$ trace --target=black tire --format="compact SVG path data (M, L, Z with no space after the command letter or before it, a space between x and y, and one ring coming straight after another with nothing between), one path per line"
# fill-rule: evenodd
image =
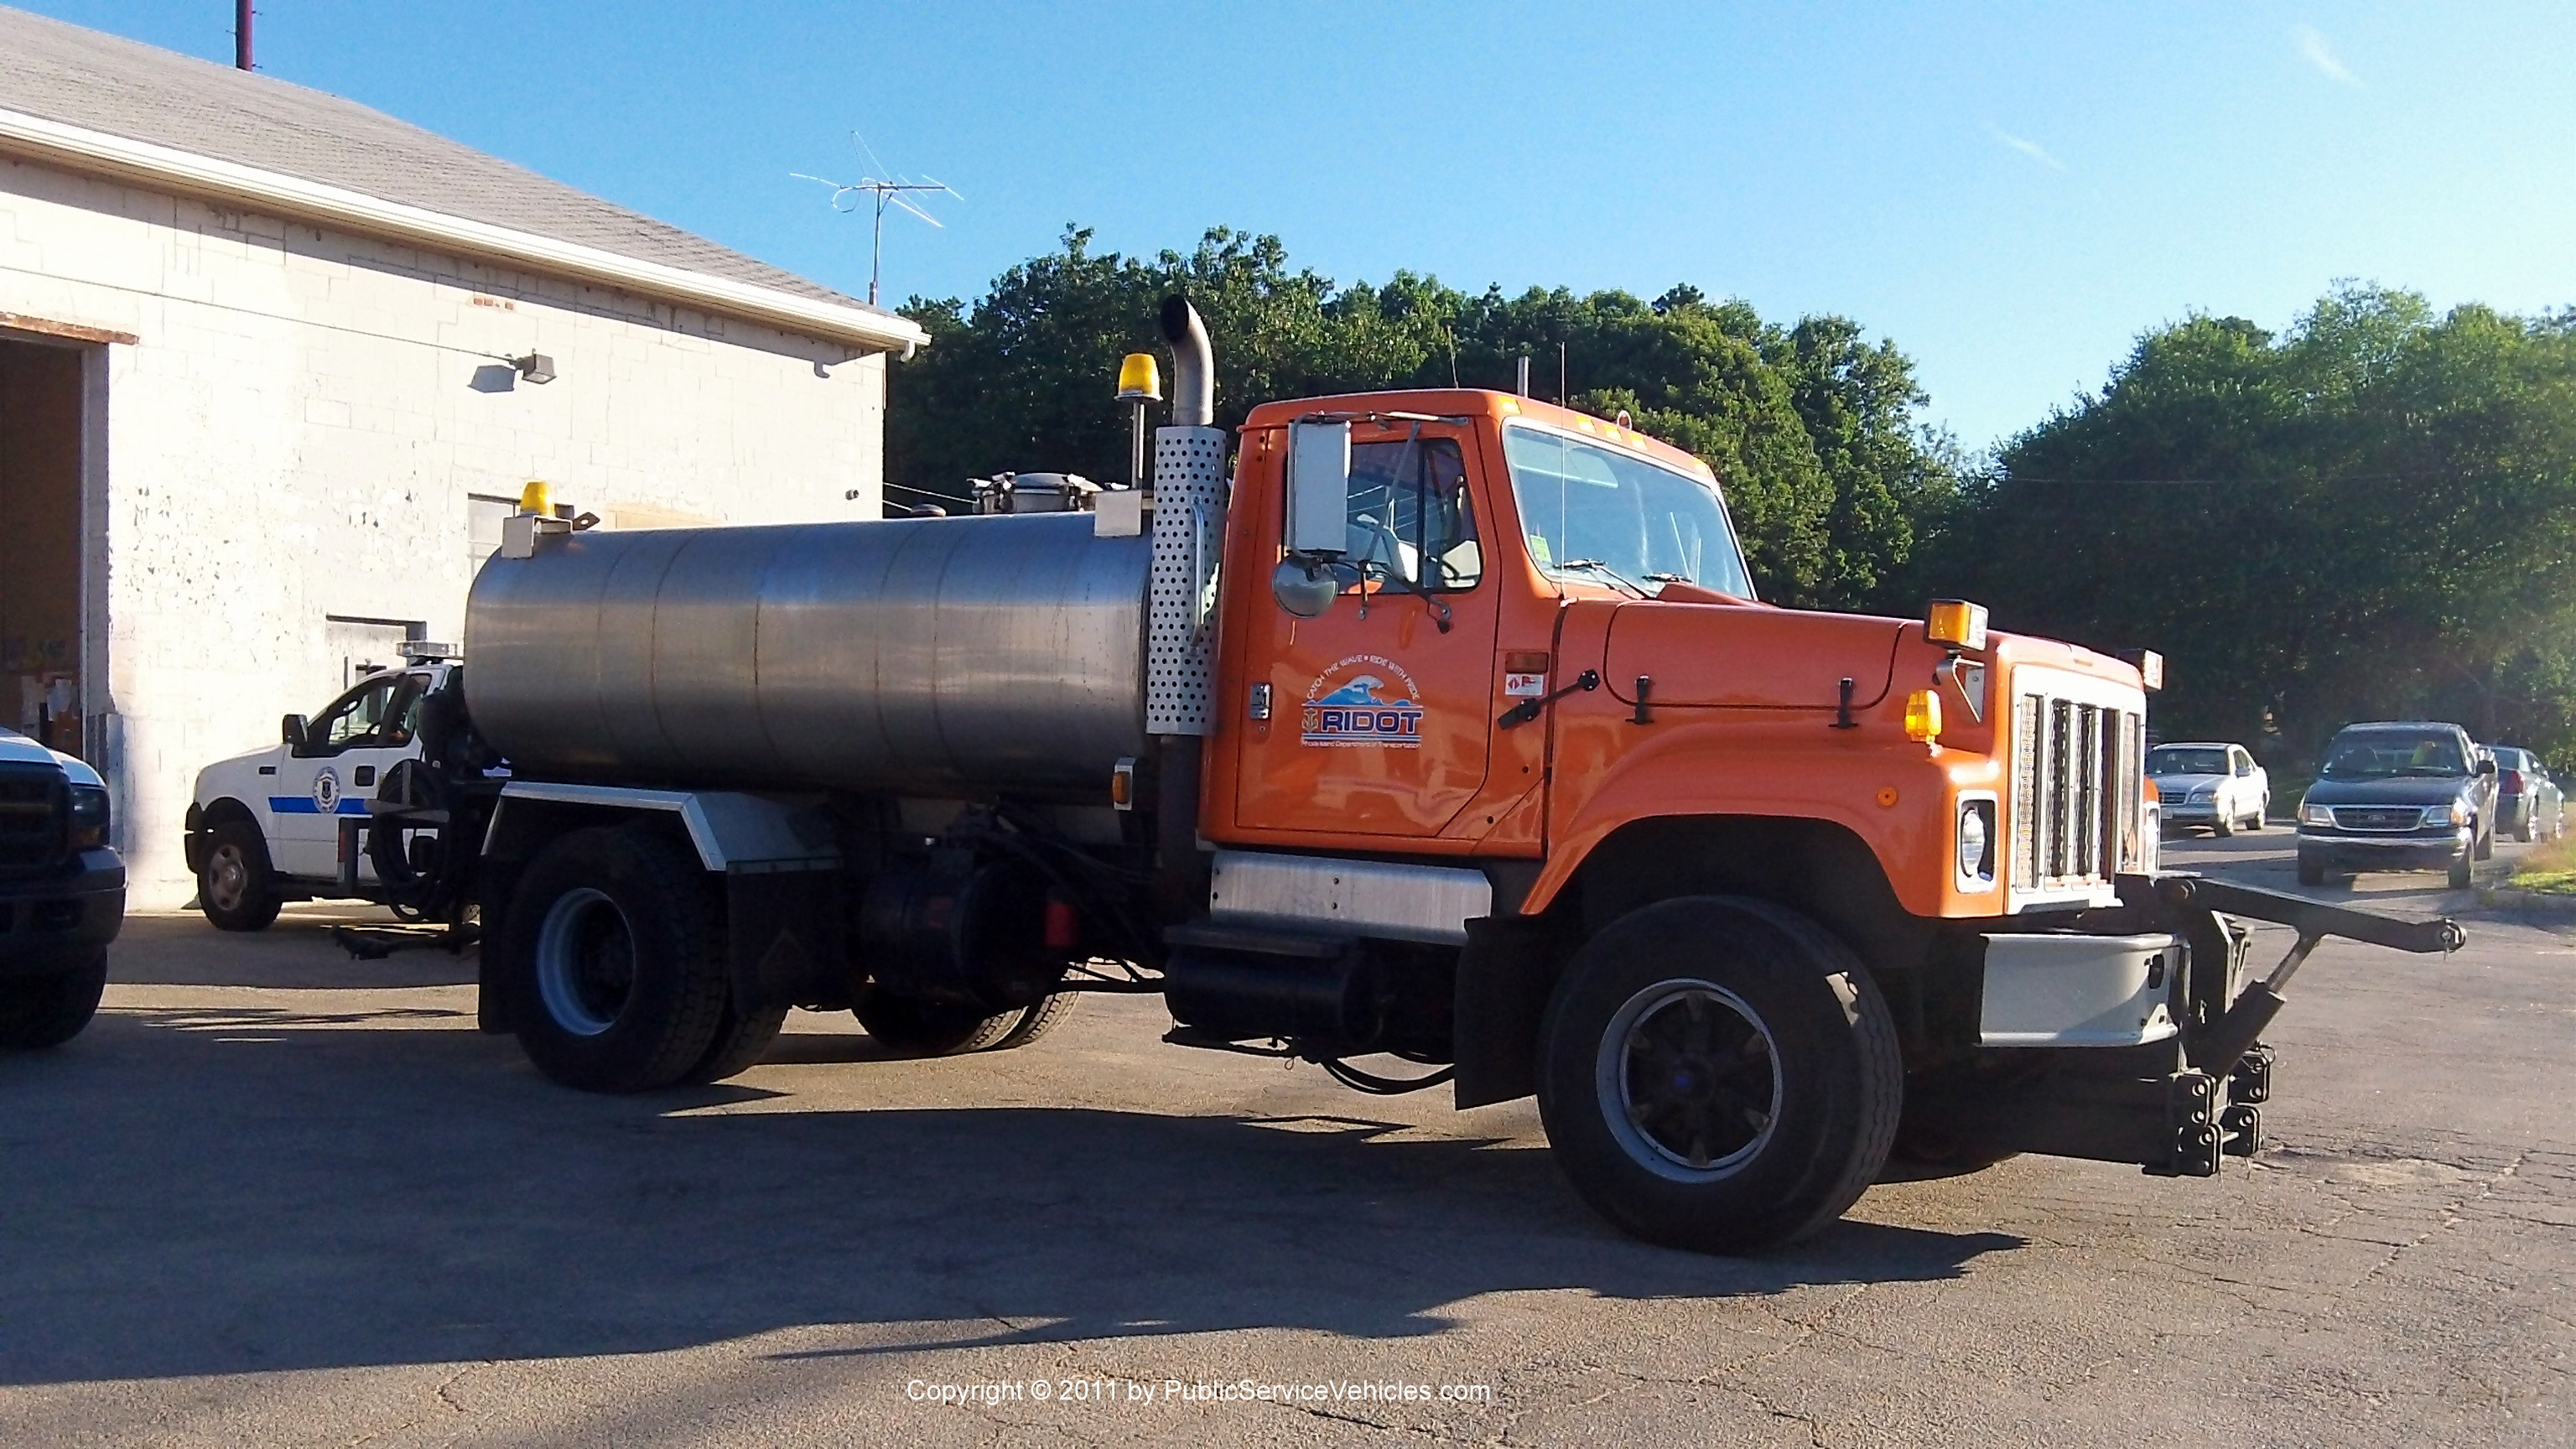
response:
M2512 833L2515 840L2521 843L2532 843L2539 834L2536 803L2524 809L2522 816Z
M1892 1018L1868 972L1844 944L1794 912L1744 897L1675 898L1639 909L1597 932L1568 963L1541 1028L1539 1108L1555 1157L1577 1193L1613 1224L1652 1243L1710 1252L1748 1255L1789 1243L1840 1217L1878 1174L1888 1155L1903 1108L1903 1068ZM1658 1072L1661 1107L1640 1104L1634 1089Z
M2237 824L2222 811L2213 815L2212 824L2212 834L2218 838L2230 838L2235 832Z
M208 840L203 866L198 873L197 903L209 922L225 931L248 932L263 930L276 921L282 902L262 833L248 821L230 820L215 825Z
M1058 992L1023 1010L1016 1021L988 1050L1010 1050L1033 1043L1053 1030L1072 1014L1079 999L1079 992Z
M2327 872L2321 861L2303 851L2297 859L2297 879L2300 886L2319 887L2326 884Z
M745 1016L729 1004L721 1023L703 1058L682 1077L683 1082L703 1085L731 1078L759 1063L781 1032L788 1008L782 1005Z
M2473 870L2472 851L2465 850L2450 862L2447 878L2449 887L2453 889L2467 889L2473 884Z
M107 980L107 952L102 946L87 963L71 970L0 978L0 1049L39 1050L59 1046L77 1036L93 1018Z
M959 1007L895 995L870 982L859 990L851 1010L864 1029L893 1056L920 1058L952 1056L989 1049L1000 1045L1032 1007L988 1015L972 1007Z
M591 828L563 835L540 852L520 880L506 924L505 958L511 965L516 1030L523 1049L543 1074L564 1085L601 1092L636 1092L672 1086L709 1064L730 1007L721 914L715 894L695 858L660 836L642 830Z

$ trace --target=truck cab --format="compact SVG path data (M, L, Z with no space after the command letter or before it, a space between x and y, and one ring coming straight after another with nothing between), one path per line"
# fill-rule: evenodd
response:
M285 902L321 899L380 900L385 884L377 863L342 822L368 819L369 804L398 766L421 757L424 701L448 685L458 665L439 659L368 673L311 717L293 713L282 718L279 743L203 767L186 820L186 860L198 880L198 905L212 923L226 930L258 930L270 925Z
M47 1048L69 1041L91 1021L106 982L108 946L121 931L126 880L123 863L109 844L110 797L101 776L84 761L0 726L0 1049Z

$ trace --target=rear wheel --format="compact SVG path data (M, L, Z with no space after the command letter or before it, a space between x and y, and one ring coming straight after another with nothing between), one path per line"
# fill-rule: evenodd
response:
M261 832L247 821L229 820L214 826L198 878L198 905L208 920L219 929L245 932L263 930L274 922L282 906L273 871Z
M781 1032L788 1007L778 1006L744 1016L729 1004L717 1032L704 1057L683 1076L682 1081L704 1085L730 1078L758 1063Z
M587 1091L632 1092L670 1086L724 1060L715 1051L730 1012L720 909L696 861L659 836L636 830L594 828L568 833L545 848L532 862L517 888L505 930L506 958L512 965L518 1036L529 1058L547 1077Z
M2537 806L2525 810L2513 833L2517 842L2530 843L2540 836Z
M977 1008L948 1005L892 994L873 982L861 988L851 1010L864 1029L892 1054L906 1057L942 1057L984 1050L1001 1045L1028 1008L989 1015Z
M107 980L107 952L100 947L86 963L68 971L0 978L0 1049L32 1050L56 1047L75 1037L93 1018Z
M1542 1034L1538 1103L1553 1151L1576 1191L1612 1223L1647 1241L1705 1251L1752 1254L1792 1241L1838 1218L1880 1172L1898 1125L1904 1087L1893 1021L1872 980L1845 946L1804 918L1763 901L1713 896L1675 899L1640 909L1602 929L1571 960L1550 1004Z

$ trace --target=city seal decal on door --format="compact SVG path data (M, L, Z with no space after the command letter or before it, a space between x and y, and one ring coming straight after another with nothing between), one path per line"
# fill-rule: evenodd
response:
M1407 671L1387 658L1366 654L1347 657L1324 671L1309 689L1301 710L1301 743L1314 746L1419 748L1425 711L1418 702L1419 692Z
M336 813L341 793L340 782L334 768L326 767L318 772L314 780L311 795L317 813L328 815Z

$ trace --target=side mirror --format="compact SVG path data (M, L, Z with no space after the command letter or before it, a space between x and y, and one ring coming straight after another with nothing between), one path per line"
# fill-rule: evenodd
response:
M281 722L281 739L294 753L301 754L306 747L309 724L305 715L289 713L283 716Z
M2482 758L2476 762L2476 773L2483 776L2491 776L2497 773L2496 762L2491 758Z
M1346 421L1297 421L1290 424L1287 466L1285 551L1294 557L1331 559L1348 551L1348 501L1351 467L1351 426Z

